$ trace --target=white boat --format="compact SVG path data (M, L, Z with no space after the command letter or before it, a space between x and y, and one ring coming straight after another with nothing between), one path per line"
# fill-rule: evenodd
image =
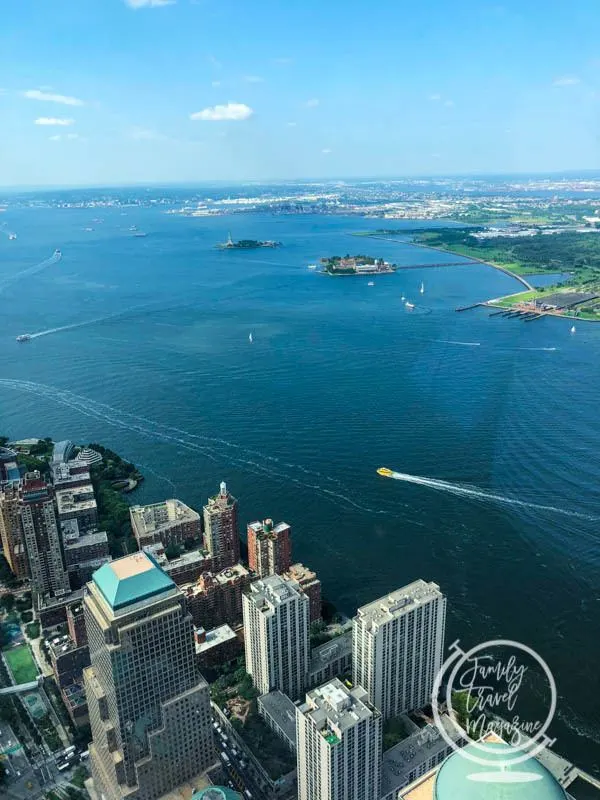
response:
M367 285L369 286L373 286L375 285L373 281L369 281Z
M9 233L8 238L10 240L16 240L17 238L17 234L15 233Z
M253 336L251 331L248 338L250 343L254 342L253 341Z
M315 270L317 269L317 265L315 264L309 264L308 267L309 270Z
M405 297L403 294L401 297L401 301L403 302L405 301Z
M415 305L411 303L408 301L406 301L405 304L405 308L409 310L411 310L415 308Z
M424 284L422 281L420 288L420 293L423 294L425 290L424 288Z
M570 330L570 333L573 334L576 332L576 327L573 325Z

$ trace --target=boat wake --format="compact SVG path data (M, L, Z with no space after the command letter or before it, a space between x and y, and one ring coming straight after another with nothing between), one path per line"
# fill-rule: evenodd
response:
M559 348L555 347L522 347L518 349L524 350L535 351L553 352L557 350Z
M533 509L543 511L547 511L563 515L592 521L596 521L599 517L572 510L520 500L512 497L490 493L473 486L436 479L397 472L393 471L388 477L398 480L407 482L450 493L459 496L468 497L473 499L496 502L508 505Z
M112 314L80 322L57 327L29 334L29 339L34 339L65 331L72 330L119 318L129 313L147 308L152 304L144 304L146 305L134 306Z
M443 343L461 346L476 347L482 346L480 342L469 342L450 340L435 340L439 343Z
M200 454L217 463L226 463L257 475L304 488L349 509L355 509L374 514L386 514L384 510L365 506L352 497L352 491L343 485L338 479L307 468L220 438L192 434L182 429L154 421L107 405L62 389L35 382L4 378L0 378L0 387L27 392L67 407L86 416L128 431L134 431L153 440L177 445L183 449Z
M4 280L0 281L0 292L5 288L21 279L38 273L55 264L61 260L62 254L57 249L51 257L44 260L13 275L6 277Z

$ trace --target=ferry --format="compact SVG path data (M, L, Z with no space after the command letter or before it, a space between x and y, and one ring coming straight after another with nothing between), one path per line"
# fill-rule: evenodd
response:
M393 475L393 471L387 468L382 467L377 469L377 473L381 476L386 477L392 477Z
M375 283L371 281L366 284L370 287L371 287L375 285Z
M315 270L317 269L317 265L315 264L309 264L308 267L309 270Z
M21 343L24 342L30 341L32 335L28 334L23 334L16 337L16 341Z
M415 306L414 304L407 301L405 302L405 307L409 310L411 310L415 308Z

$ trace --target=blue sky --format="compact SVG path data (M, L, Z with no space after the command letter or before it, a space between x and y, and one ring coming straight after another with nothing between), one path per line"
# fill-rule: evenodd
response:
M555 171L600 168L600 0L548 1L423 0L419 2L334 0L15 0L3 4L0 26L0 185L100 184L284 178Z

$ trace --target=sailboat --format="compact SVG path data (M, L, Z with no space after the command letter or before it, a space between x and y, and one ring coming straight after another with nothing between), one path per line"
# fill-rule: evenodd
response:
M424 284L422 281L420 288L420 293L423 294L425 290L424 289Z
M251 331L248 338L250 343L254 342L253 341L253 336Z
M573 334L576 332L576 327L573 325L570 330L570 333Z

